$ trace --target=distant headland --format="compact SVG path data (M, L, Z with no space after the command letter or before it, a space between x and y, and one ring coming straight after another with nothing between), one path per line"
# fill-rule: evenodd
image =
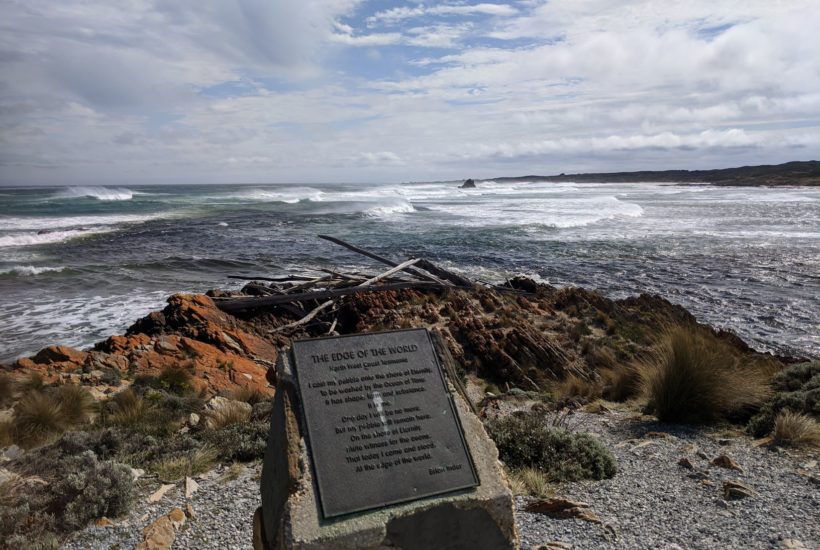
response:
M607 183L631 183L654 182L687 183L707 183L720 186L820 186L820 161L795 161L777 165L748 166L733 168L709 170L678 170L567 174L548 176L526 175L528 176L490 178L477 181L491 181L503 183L527 181L546 182Z

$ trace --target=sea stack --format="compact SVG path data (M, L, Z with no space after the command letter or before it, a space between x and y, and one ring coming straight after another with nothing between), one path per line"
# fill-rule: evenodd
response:
M477 188L473 179L466 179L462 185L458 188L464 189Z

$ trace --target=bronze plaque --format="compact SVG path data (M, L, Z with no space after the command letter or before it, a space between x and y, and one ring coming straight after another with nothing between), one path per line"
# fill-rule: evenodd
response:
M429 335L425 329L405 330L295 341L293 345L293 356L322 512L328 518L473 487L479 483L455 408Z

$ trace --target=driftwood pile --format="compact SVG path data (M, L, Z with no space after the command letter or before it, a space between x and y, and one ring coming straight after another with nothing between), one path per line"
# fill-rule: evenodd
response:
M252 309L275 307L283 309L297 316L297 320L274 329L269 332L282 332L312 323L322 323L328 326L327 334L332 334L336 328L338 303L343 297L362 292L408 289L474 288L476 282L444 269L423 258L414 258L398 263L331 236L319 235L321 239L332 242L390 267L387 271L375 274L357 272L346 273L330 269L315 270L324 274L317 276L293 275L276 278L234 275L229 278L254 281L244 287L244 292L253 295L227 298L214 298L216 305L225 312L234 313ZM499 290L518 292L508 288L494 287Z

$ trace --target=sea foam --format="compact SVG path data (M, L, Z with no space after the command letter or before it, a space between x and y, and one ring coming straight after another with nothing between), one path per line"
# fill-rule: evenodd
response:
M96 199L102 201L120 201L131 200L136 192L129 189L123 188L112 188L92 186L79 186L77 187L71 187L61 190L54 194L51 198L56 199L67 199L90 198Z

